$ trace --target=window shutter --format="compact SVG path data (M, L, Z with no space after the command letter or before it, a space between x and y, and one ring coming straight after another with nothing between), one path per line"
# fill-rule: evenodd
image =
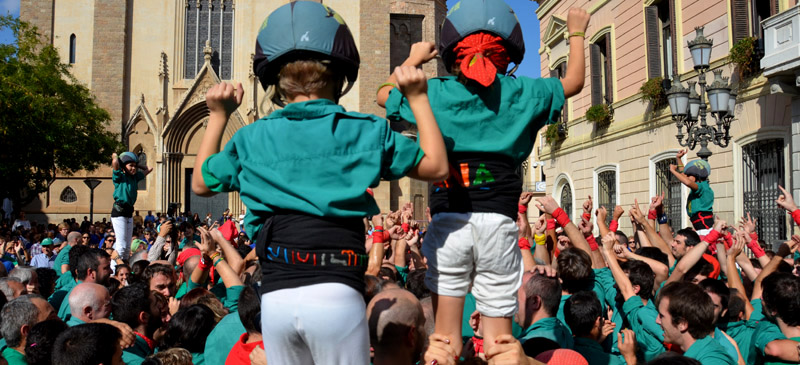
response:
M662 75L661 68L661 55L659 47L660 40L659 31L659 23L658 10L657 6L647 6L645 9L646 31L646 47L648 63L648 78L660 77Z
M672 49L673 60L672 65L672 75L679 75L678 68L678 63L683 61L678 59L678 49L677 45L678 33L676 26L675 5L675 0L669 0L669 8L670 26L670 30L672 35L671 40L672 45L663 45L666 47L671 47Z
M600 48L597 44L590 44L590 68L591 80L590 78L591 86L591 101L592 105L603 104L602 89L603 91L602 78L602 70L601 57L602 59Z
M734 44L744 38L749 36L748 17L748 0L732 0L732 23L733 27L732 31Z
M611 42L611 32L605 34L605 55L606 81L605 83L606 99L609 104L614 101L613 94L613 70L612 59L613 61Z

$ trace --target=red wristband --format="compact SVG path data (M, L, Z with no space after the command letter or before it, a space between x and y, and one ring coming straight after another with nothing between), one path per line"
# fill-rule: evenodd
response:
M595 251L599 249L599 247L594 236L590 234L590 235L586 237L586 239L592 251Z
M733 238L731 233L730 232L726 232L726 233L724 236L724 244L726 248L726 250L731 248L730 247L732 246L733 242Z
M591 215L588 213L583 213L582 216L583 219L589 222L591 221Z
M565 227L570 223L570 219L566 213L563 209L559 207L552 214L553 217L556 221L561 227Z
M704 236L702 240L706 242L711 246L711 245L715 245L718 238L719 238L720 234L719 232L713 229L705 236Z
M651 220L657 220L658 215L656 210L654 209L650 209L648 213L648 219Z
M518 212L522 214L525 214L527 211L528 207L525 205L519 204L518 207Z
M383 227L381 226L376 226L373 232L372 236L373 240L373 244L379 243L383 243L384 241L384 234Z
M555 219L547 219L547 225L546 230L555 230L556 228L556 224Z
M197 267L204 271L206 271L209 267L210 265L206 262L205 258L201 257L201 259L198 264Z
M798 209L790 213L794 221L797 225L800 225L800 209Z
M612 220L609 224L609 229L611 232L615 232L618 230L619 226L619 224L617 220Z
M519 239L518 244L519 248L522 250L529 250L531 249L531 245L528 239L524 237L523 237Z
M712 253L710 254L716 256L717 252L716 245L716 243L709 243L709 247L708 250Z
M755 232L751 232L753 233L749 233L751 234L749 235L752 241L758 241L758 234Z
M402 223L401 227L402 227L403 230L406 234L409 231L410 227L409 223Z
M748 248L752 251L756 258L759 258L765 255L765 252L758 242L757 240L751 240L747 245Z

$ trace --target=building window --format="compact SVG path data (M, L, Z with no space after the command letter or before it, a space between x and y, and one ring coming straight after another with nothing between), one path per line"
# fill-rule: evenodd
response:
M566 72L567 61L562 61L555 66L550 72L550 77L562 79L566 76ZM567 105L569 99L566 99L563 106L560 118L560 122L564 123L568 122L569 118L568 113L568 103Z
M761 50L763 50L763 30L761 26L761 21L780 12L779 0L731 0L731 11L733 42L734 44L743 38L752 36L757 38Z
M659 77L670 78L674 75L678 75L676 58L677 48L675 37L674 4L674 0L662 0L656 4L645 7L646 46L648 61L648 77L651 78Z
M616 170L607 170L597 173L597 191L598 207L600 206L605 207L608 212L606 224L609 224L614 215L612 214L617 204L616 193L617 195L616 182Z
M664 199L662 204L664 213L668 218L668 222L673 232L677 232L682 226L682 205L681 182L670 172L669 167L672 164L677 164L676 158L668 158L655 163L655 194L658 195L664 194Z
M186 0L185 12L184 73L184 79L194 79L205 62L203 50L208 39L213 50L211 61L211 66L221 79L228 80L232 78L233 52L233 34L234 8L232 0Z
M139 162L139 166L146 168L147 168L147 156L140 147L140 149L138 153L137 152L137 157ZM137 186L137 190L141 191L147 189L147 176L145 176L145 178L139 181Z
M565 182L561 190L560 196L560 200L559 204L561 208L565 211L572 221L573 211L572 200L573 202L572 194L572 190L569 184Z
M609 32L602 36L595 42L590 45L590 52L591 94L591 99L592 105L609 104L613 102L613 77L611 52L611 33Z
M69 56L69 62L70 64L74 64L76 59L76 38L75 34L70 35Z
M66 203L73 203L77 201L77 197L75 192L70 186L66 186L62 191L60 195L60 201Z
M422 22L425 17L421 15L405 14L390 14L390 66L389 73L392 73L395 67L400 66L409 56L411 46L415 43L422 41Z
M785 186L784 144L783 139L769 139L748 144L742 147L743 165L743 210L745 214L750 213L753 218L758 220L756 227L759 238L763 239L766 243L774 247L787 238L787 231L786 216L783 210L776 205L775 200L781 195L777 185Z

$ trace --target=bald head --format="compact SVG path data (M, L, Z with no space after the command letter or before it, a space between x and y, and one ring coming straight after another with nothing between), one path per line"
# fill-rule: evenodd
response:
M73 246L77 244L80 239L82 235L80 232L74 231L70 232L67 236L67 241L70 246Z
M418 299L408 291L401 289L389 289L382 291L371 300L367 308L368 319L371 343L376 350L401 345L408 347L413 351L422 346L425 337L424 330L425 319L423 310ZM414 337L408 335L414 333ZM409 341L412 337L415 341Z
M199 255L189 257L184 263L183 266L183 273L185 278L189 278L199 263L201 256Z
M108 318L110 311L110 296L108 291L104 286L97 284L84 282L76 286L71 292L68 299L72 316L77 318L85 322L103 318Z

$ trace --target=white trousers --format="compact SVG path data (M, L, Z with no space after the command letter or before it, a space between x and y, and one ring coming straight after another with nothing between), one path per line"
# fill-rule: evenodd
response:
M132 217L123 217L112 217L111 221L114 231L116 240L113 247L122 259L126 260L129 258L134 224L133 223Z
M261 311L262 334L268 365L292 364L369 364L369 337L364 300L361 294L347 285L336 283L324 283L295 288L273 291L262 296Z

